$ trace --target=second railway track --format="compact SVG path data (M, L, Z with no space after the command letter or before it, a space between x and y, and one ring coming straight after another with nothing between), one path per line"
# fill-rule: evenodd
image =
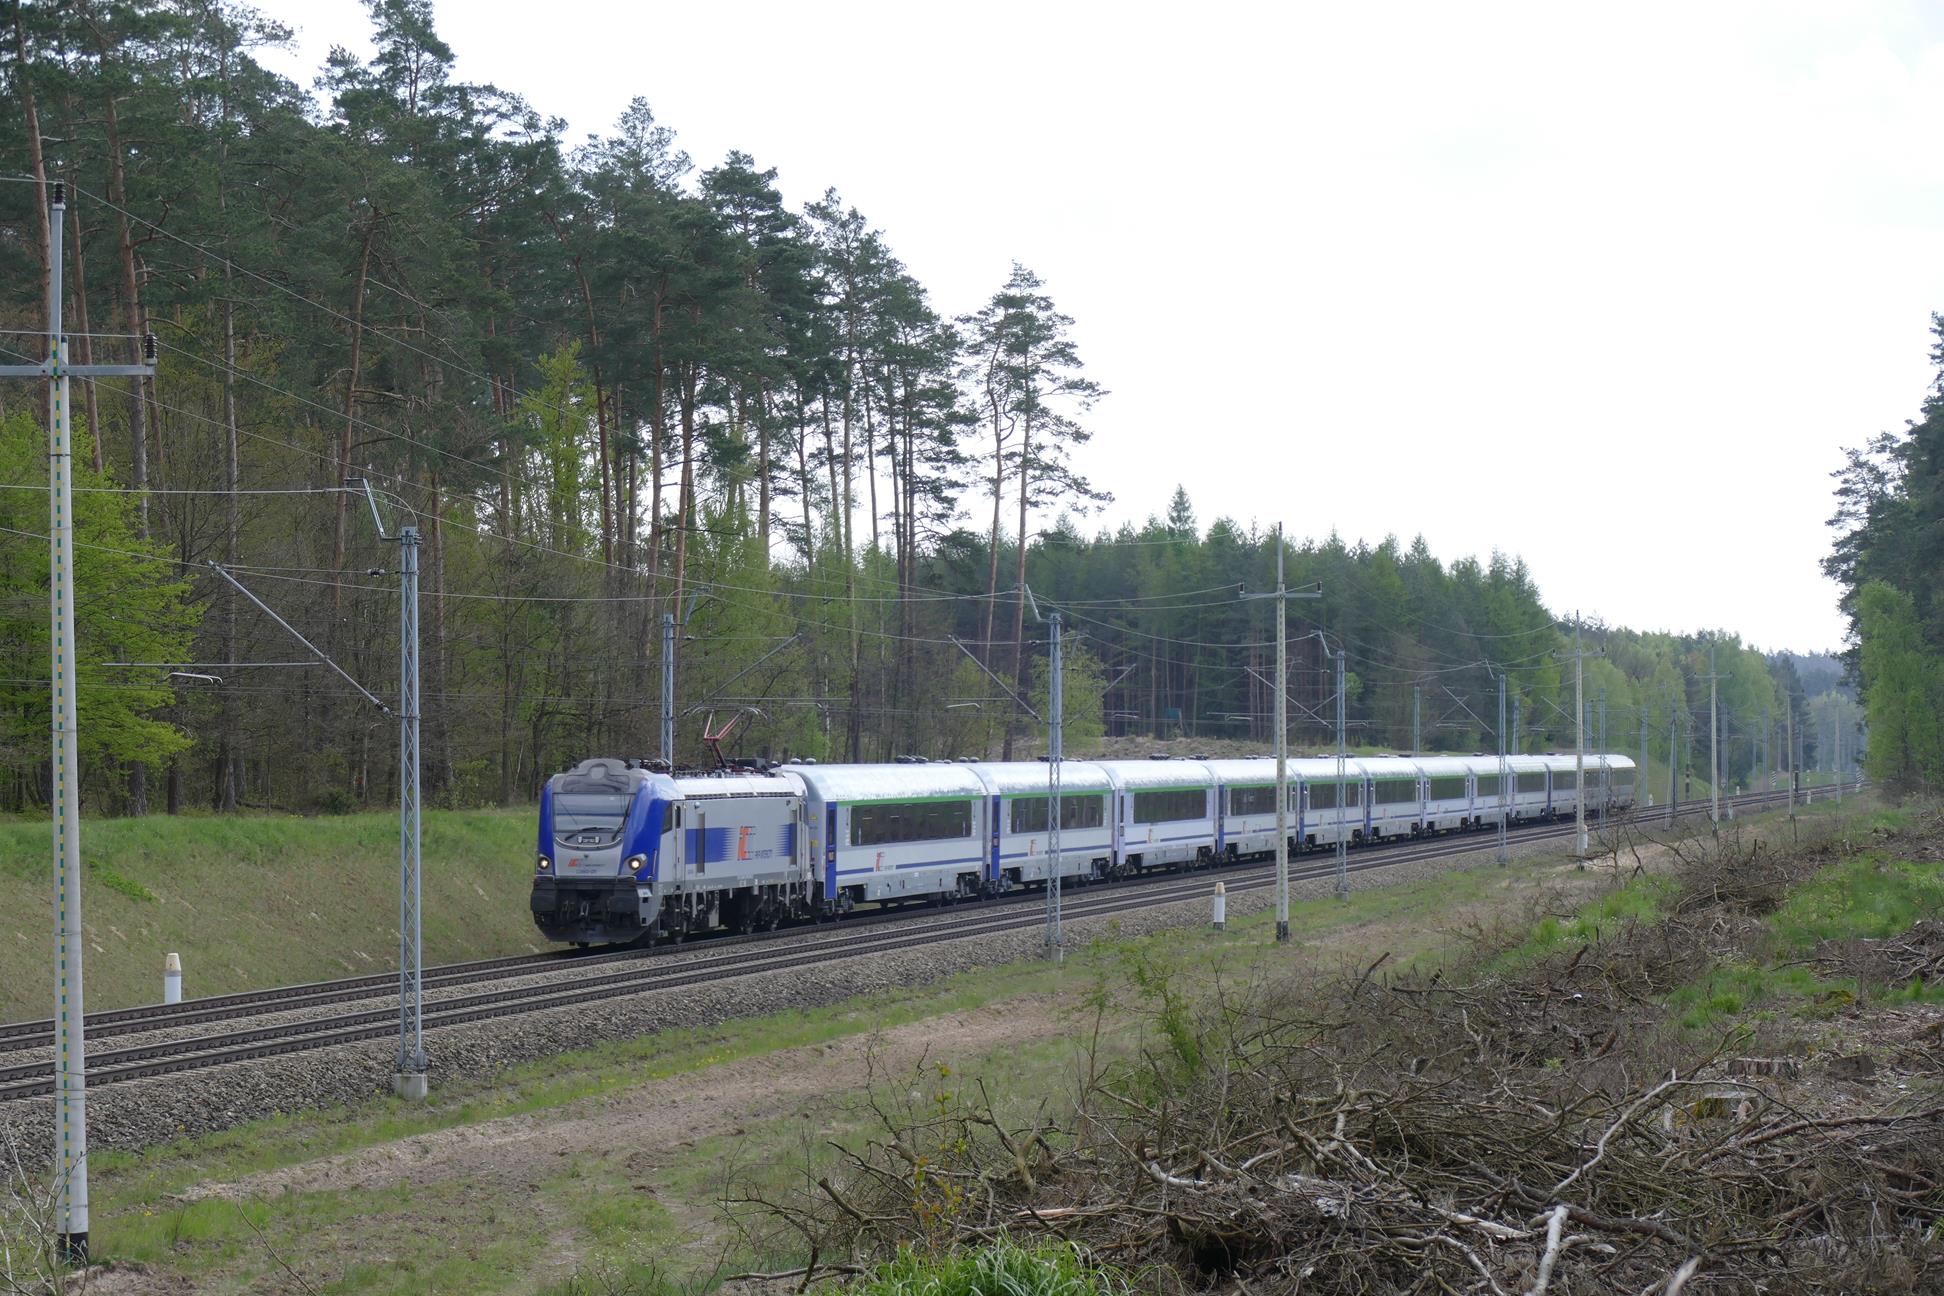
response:
M902 914L870 915L833 925L764 935L719 938L694 945L582 955L549 954L482 960L427 969L428 990L566 972L574 977L425 1001L426 1030L607 1001L615 996L676 988L1040 926L1037 890L955 910L932 911L928 923L898 922ZM89 1084L110 1084L388 1037L397 1030L396 972L89 1015L91 1037L111 1038L389 997L391 1006L89 1052ZM1217 871L1234 894L1273 887L1273 864L1254 862L1185 874L1169 874L1103 891L1079 887L1064 904L1069 919L1101 917L1203 897ZM1362 872L1490 849L1490 832L1361 848L1347 861L1345 872ZM51 1066L39 1060L0 1067L0 1103L52 1092ZM50 1022L0 1025L0 1053L46 1048L51 1041ZM1318 853L1291 860L1291 881L1326 880L1337 873L1333 857ZM1513 830L1511 839L1522 844L1572 836L1571 823L1544 823ZM1757 808L1783 799L1786 791L1726 798L1735 807ZM670 961L656 955L680 951L696 956ZM1656 827L1658 814L1640 821ZM1706 808L1683 809L1683 818Z

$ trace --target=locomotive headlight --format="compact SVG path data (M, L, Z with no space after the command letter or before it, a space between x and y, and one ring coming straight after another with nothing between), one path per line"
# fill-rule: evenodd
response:
M629 875L637 874L648 866L648 857L644 854L637 854L626 859L623 866L623 871Z
M542 874L550 874L553 869L553 862L551 858L544 855L539 855L536 861L536 872Z

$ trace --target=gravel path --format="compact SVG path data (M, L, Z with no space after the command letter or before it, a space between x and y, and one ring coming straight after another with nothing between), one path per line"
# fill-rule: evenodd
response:
M1037 958L1043 944L1035 907L1029 905L1029 924L1016 931L979 935L908 950L881 952L790 970L761 972L711 985L620 993L606 1002L439 1029L426 1035L434 1089L456 1077L486 1079L507 1067L609 1041L632 1039L672 1028L707 1027L754 1015L829 1006L869 992L925 985L961 972ZM395 1042L385 1039L106 1086L89 1092L89 1124L92 1147L131 1151L281 1113L360 1101L390 1092ZM1112 930L1125 938L1209 921L1207 896L1109 916L1067 920L1068 948L1076 949ZM27 1160L43 1164L49 1155L52 1101L44 1097L0 1106L0 1135ZM1360 890L1422 879L1493 859L1491 839L1484 837L1479 849L1460 856L1408 862L1348 875L1350 888ZM1237 919L1273 905L1273 887L1230 895L1229 914ZM1562 844L1558 839L1523 843L1513 837L1513 858L1561 858ZM1328 896L1333 882L1322 880L1292 882L1293 899ZM660 960L657 965L673 966L711 953L705 942ZM1083 888L1073 898L1113 893ZM217 1028L180 1028L191 1035ZM493 983L506 987L533 979Z

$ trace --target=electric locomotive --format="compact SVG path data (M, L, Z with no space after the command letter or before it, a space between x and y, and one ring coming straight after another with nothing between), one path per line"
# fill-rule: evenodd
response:
M1060 850L1053 852L1049 769L1044 763L788 764L761 771L676 776L622 759L593 759L550 779L542 792L531 913L543 937L579 945L675 940L706 929L752 931L790 921L837 917L862 904L947 903L1043 883L1055 872L1073 882L1101 881L1156 869L1192 868L1274 853L1277 822L1275 761L1165 759L1061 763ZM1388 839L1571 816L1583 797L1589 818L1633 806L1635 762L1622 755L1587 755L1582 790L1573 755L1292 758L1283 817L1291 853Z

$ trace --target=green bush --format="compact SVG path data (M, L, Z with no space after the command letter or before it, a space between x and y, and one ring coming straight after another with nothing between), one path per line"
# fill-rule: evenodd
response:
M853 1296L1120 1296L1129 1290L1127 1284L1112 1272L1089 1263L1076 1247L1050 1244L1025 1249L1003 1238L991 1245L930 1256L906 1249L849 1289Z

